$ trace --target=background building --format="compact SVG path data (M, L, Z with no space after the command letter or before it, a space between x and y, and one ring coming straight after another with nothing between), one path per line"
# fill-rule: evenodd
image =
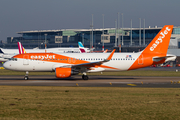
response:
M7 44L1 44L1 47L6 48L17 48L17 42L21 42L24 47L27 48L44 48L45 40L46 38L47 42L47 46L48 48L57 47L71 47L69 46L77 47L78 45L78 41L80 41L85 45L83 46L91 48L93 44L93 46L96 50L102 50L103 40L104 37L104 45L105 49L113 49L113 47L120 47L121 45L121 51L127 52L138 51L139 51L145 48L157 34L161 29L163 27L159 27L155 26L156 27L140 28L127 28L119 29L112 28L100 29L71 29L49 30L41 30L27 31L23 31L16 33L22 35L19 37L8 37L7 40ZM169 48L173 49L177 49L180 48L180 27L174 27L170 43ZM92 42L92 37L93 39L93 43ZM104 30L104 34L103 36L103 32ZM92 33L93 30L93 35Z

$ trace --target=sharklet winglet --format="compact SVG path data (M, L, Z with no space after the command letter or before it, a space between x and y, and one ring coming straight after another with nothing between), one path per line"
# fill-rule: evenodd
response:
M111 53L106 60L108 61L111 60L112 56L114 55L115 49L111 52Z

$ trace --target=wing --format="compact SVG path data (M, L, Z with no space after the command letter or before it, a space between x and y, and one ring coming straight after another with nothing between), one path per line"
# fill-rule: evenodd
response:
M105 60L94 62L85 63L81 64L68 65L58 66L54 66L54 69L58 67L63 68L61 67L66 68L79 68L83 67L84 68L88 68L92 67L99 66L104 63L107 62L109 62L111 59L115 51L115 48L111 53Z

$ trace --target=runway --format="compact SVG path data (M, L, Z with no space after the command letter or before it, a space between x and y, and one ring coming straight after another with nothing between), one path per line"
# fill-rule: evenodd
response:
M64 86L83 87L139 87L158 88L180 88L180 77L140 77L132 76L134 77L120 76L103 76L105 75L99 76L89 76L89 80L82 80L81 76L79 76L79 75L64 79L58 79L54 76L49 75L47 76L29 76L29 80L24 80L23 76L0 76L0 85L26 86Z

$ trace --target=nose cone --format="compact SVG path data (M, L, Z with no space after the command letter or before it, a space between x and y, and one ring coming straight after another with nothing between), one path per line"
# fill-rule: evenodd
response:
M10 66L9 62L5 62L3 65L4 68L6 69L10 69L11 65Z

